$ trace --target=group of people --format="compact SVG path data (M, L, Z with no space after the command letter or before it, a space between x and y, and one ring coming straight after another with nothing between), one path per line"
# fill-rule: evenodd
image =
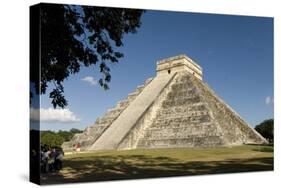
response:
M49 148L41 146L41 162L40 164L41 168L41 172L45 173L50 172L58 171L61 170L62 166L62 161L64 156L64 152L60 149L53 148Z

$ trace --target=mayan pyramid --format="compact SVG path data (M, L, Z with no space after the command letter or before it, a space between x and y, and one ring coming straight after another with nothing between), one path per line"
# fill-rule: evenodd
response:
M108 110L104 116L96 120L95 124L86 128L83 133L75 135L70 142L65 142L62 146L64 150L71 150L73 145L80 142L81 150L115 150L143 148L164 148L187 147L204 147L227 146L247 144L263 144L268 142L249 125L230 107L221 99L217 95L203 80L202 68L191 59L185 55L180 55L173 57L161 60L157 62L156 76L147 80L133 92L128 95L124 100L118 102L116 106L112 109Z

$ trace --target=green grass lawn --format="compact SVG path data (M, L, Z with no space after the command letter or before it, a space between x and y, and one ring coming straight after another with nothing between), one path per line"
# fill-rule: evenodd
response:
M63 169L58 173L48 174L42 176L42 184L91 181L143 178L175 176L225 173L259 171L273 170L273 146L263 146L245 145L245 146L210 148L185 148L136 150L114 151L106 151L86 153L78 153L66 155L63 162Z

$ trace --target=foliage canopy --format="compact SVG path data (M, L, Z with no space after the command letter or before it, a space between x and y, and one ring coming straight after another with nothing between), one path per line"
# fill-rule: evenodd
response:
M255 128L256 131L258 132L265 138L271 142L273 142L274 136L274 132L273 134L274 128L274 120L272 119L267 119L269 120L264 120L262 123L258 124Z
M137 29L142 25L140 20L143 10L119 8L98 7L70 5L48 4L41 4L40 19L41 39L40 43L41 51L41 75L38 79L38 70L31 70L31 81L34 85L36 94L45 94L48 87L52 84L53 88L49 94L54 108L59 107L63 108L69 104L64 95L63 81L67 79L70 75L78 73L82 66L87 67L98 64L100 72L102 76L99 80L99 84L105 89L109 89L109 83L111 79L110 69L108 63L116 63L125 55L115 49L123 45L122 41L124 34L132 33L136 33ZM31 68L37 68L37 66L31 66ZM31 98L35 94L31 92Z
M77 133L81 133L82 131L78 129L73 128L69 130L71 131L65 131L59 130L58 132L48 131L41 131L41 145L49 147L56 147L60 148L63 143L63 142L70 141L73 136Z

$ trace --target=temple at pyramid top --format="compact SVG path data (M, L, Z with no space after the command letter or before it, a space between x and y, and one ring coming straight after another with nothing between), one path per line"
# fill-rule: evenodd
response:
M197 64L190 58L187 56L183 54L184 55L180 55L171 57L157 61L157 75L168 74L175 73L173 72L187 71L199 79L202 80L203 73L202 72L202 68Z

